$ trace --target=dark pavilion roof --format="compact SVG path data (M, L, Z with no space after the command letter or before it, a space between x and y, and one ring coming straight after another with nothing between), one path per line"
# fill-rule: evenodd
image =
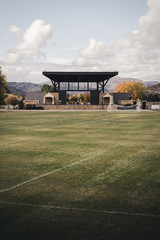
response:
M60 82L105 82L103 81L108 80L113 77L119 74L117 73L119 72L53 72L45 71L44 70L43 75L49 78L53 81Z

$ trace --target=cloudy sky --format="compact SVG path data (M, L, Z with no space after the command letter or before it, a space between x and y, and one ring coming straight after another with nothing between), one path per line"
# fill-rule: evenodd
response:
M55 71L118 71L121 77L135 78L147 81L160 81L160 0L26 0L0 0L1 11L0 18L0 65L3 71L7 76L8 81L41 83L47 80L42 74L42 70Z

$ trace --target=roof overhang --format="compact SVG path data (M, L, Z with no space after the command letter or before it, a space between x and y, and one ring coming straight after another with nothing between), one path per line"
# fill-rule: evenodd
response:
M102 97L105 98L109 98L107 97L113 98L113 96L108 93L107 93Z
M53 81L60 82L105 82L103 81L108 80L113 77L119 74L117 73L119 72L54 72L44 71L42 74L47 77Z
M54 96L50 93L48 93L43 97L48 98L52 98L53 100Z

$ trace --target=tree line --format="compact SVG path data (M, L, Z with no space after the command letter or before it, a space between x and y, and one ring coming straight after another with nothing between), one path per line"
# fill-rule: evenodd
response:
M78 95L71 95L67 94L67 98L66 99L67 103L71 104L78 103L76 104L83 103L89 103L90 101L90 93L83 93L85 94L82 93Z

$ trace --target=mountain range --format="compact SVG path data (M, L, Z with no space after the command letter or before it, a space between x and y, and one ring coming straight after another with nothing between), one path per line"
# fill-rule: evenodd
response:
M160 83L159 83L155 85L149 86L147 92L148 90L148 93L156 94L160 94Z
M37 84L29 82L8 82L7 85L10 92L10 93L22 95L26 95L27 92L41 92L41 88L43 84Z
M49 81L39 84L37 84L29 82L8 82L8 88L10 92L10 93L22 95L26 95L27 92L41 92L41 86L42 88L43 84L47 84L51 85L51 82ZM160 83L155 81L149 82L147 82L140 80L132 78L124 78L120 77L116 76L118 77L111 78L107 84L105 90L110 91L108 92L113 92L116 86L122 82L123 81L127 81L125 82L132 81L136 82L139 81L141 82L152 91L152 89L151 87L156 85L160 85ZM155 86L154 91L158 90L157 89Z

